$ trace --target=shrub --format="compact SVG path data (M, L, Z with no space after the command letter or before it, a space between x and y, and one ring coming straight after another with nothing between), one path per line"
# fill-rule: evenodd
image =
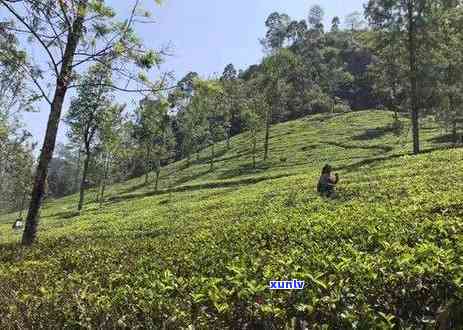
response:
M309 101L310 112L315 114L320 113L328 113L332 111L333 105L333 101L328 95L323 93L323 92L315 90L311 90L306 97L307 97Z
M336 103L333 108L333 112L336 113L344 113L351 112L351 109L349 105L343 102L339 103Z

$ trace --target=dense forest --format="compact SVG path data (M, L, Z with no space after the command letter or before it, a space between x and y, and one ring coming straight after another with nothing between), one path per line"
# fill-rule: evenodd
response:
M163 166L185 158L189 164L199 160L199 152L208 146L211 172L215 167L215 144L225 140L229 146L231 137L246 131L251 133L253 166L258 167L270 157L269 144L273 124L322 113L341 113L371 109L386 109L396 121L392 128L399 134L407 134L398 116L402 114L408 115L412 123L413 153L420 153L420 119L425 116L432 118L447 131L446 139L456 144L462 140L463 50L463 9L459 1L389 1L371 0L366 4L364 13L355 12L347 17L327 19L321 6L310 7L306 20L296 21L284 13L273 12L264 23L267 31L260 41L266 55L261 62L239 71L230 63L219 77L202 77L201 73L191 72L174 84L167 74L158 81L149 81L146 71L162 62L163 52L145 49L131 25L137 16L148 17L134 10L130 19L124 24L116 21L114 11L101 2L77 0L72 10L60 2L61 11L50 1L20 1L32 15L28 18L15 5L16 1L1 0L0 4L11 16L0 22L0 211L5 212L24 210L30 202L28 221L34 228L42 200L80 192L79 211L83 208L86 188L99 188L98 200L103 201L106 185L144 175L146 184L157 188ZM50 104L52 110L43 149L39 150L21 124L20 111L32 111L39 101ZM58 86L53 98L44 90L45 68L35 65L21 42L24 35L31 37L50 55L52 86ZM115 102L117 93L133 92L120 86L121 77L138 83L134 91L143 94L136 107ZM67 125L67 142L56 144L56 134L59 120ZM75 88L69 108L61 114L65 92L69 88ZM259 133L266 135L262 146L256 142ZM68 27L74 32L67 39L62 36ZM86 69L76 70L84 62Z

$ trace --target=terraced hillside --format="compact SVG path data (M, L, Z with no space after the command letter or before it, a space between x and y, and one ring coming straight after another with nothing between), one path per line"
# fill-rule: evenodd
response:
M295 327L345 329L463 327L463 275L463 149L437 150L447 146L442 132L431 121L424 124L422 137L425 153L417 157L406 155L411 148L408 126L400 136L394 133L391 114L380 110L328 116L316 116L275 126L272 130L270 160L252 170L248 135L244 134L233 139L229 151L223 143L215 171L210 172L206 149L188 168L185 160L164 168L160 192L143 185L143 178L112 186L103 209L91 201L79 216L75 212L76 196L49 202L43 212L39 243L31 250L17 245L20 235L10 230L13 214L0 219L0 328L162 328L166 329L197 328L277 329ZM327 162L332 163L341 175L338 199L325 201L313 191L321 166ZM300 291L269 291L269 280L305 280L305 289Z

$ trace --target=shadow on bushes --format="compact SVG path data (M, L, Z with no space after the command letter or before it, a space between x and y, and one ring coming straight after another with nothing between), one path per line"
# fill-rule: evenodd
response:
M375 129L367 129L364 133L357 135L353 137L353 140L362 141L376 139L380 138L388 134L392 133L396 134L401 131L398 127L394 127L394 125L386 125L388 126L373 128Z

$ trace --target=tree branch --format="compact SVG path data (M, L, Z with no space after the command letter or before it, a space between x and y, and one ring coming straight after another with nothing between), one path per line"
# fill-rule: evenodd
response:
M49 48L33 28L11 7L7 4L5 0L0 0L0 3L4 5L12 15L16 17L34 36L43 47L47 53L53 65L56 76L60 76L59 75L58 67L52 54Z
M85 83L87 84L77 84L71 85L67 88L75 88L80 87L85 85L86 86L99 87L97 86L105 87L123 92L134 93L144 93L149 92L156 93L158 92L171 90L177 88L177 85L173 86L161 88L141 88L137 89L125 88L110 84L91 84Z
M63 12L64 19L67 25L68 25L68 29L71 29L72 27L72 25L69 19L65 9L64 6L64 2L59 0L59 4L62 14Z
M25 65L21 63L18 64L25 70L27 75L28 75L39 90L45 100L51 105L52 102L51 101L38 81L30 71L30 68ZM9 59L14 61L16 59L12 58L9 58ZM7 55L3 54L4 55L6 56Z

